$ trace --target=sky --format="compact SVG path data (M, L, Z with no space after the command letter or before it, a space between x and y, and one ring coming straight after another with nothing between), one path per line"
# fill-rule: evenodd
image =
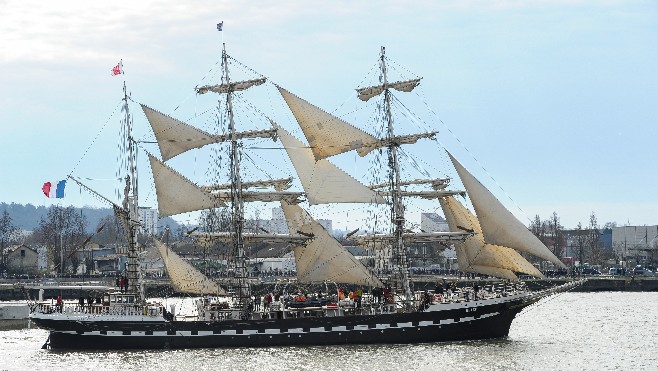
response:
M40 186L46 181L57 182L69 174L90 179L89 185L116 200L116 138L124 80L132 98L180 119L191 119L204 103L192 91L197 84L213 82L223 41L230 55L253 70L328 111L343 109L349 119L355 91L375 66L382 45L386 47L386 56L414 76L422 76L422 99L432 110L440 141L526 225L537 214L545 220L555 211L566 228L588 223L593 211L600 224L658 225L658 124L658 4L654 1L576 0L526 1L522 0L388 1L337 1L320 3L292 0L239 2L233 1L115 1L111 2L0 0L0 158L3 175L0 179L0 202L42 205L107 206L102 202L71 187L62 200L44 198ZM141 112L133 109L136 137L148 138L148 126ZM155 207L147 175L140 179L140 198ZM122 59L126 74L114 78L109 71ZM343 215L319 214L334 219L334 226L347 228ZM423 160L433 162L434 152L420 153ZM266 111L277 116L280 104L273 104ZM157 155L157 146L142 145ZM188 160L196 167L201 155ZM215 28L221 20L224 25L222 33Z

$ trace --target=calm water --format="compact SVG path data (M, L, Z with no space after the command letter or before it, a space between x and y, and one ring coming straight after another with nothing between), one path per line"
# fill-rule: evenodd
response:
M0 369L57 369L61 370L96 369L196 369L249 370L449 370L457 369L476 370L658 370L658 293L636 293L608 292L604 293L567 293L551 298L525 310L515 319L508 338L499 340L442 344L265 348L150 351L60 352L39 349L47 337L46 331L34 329L0 331Z

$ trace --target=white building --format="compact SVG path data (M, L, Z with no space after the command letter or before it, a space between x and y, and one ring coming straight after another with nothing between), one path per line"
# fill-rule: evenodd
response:
M331 234L333 233L332 226L332 220L328 219L317 219L317 222L324 227L325 230Z
M140 232L144 234L151 235L156 235L158 228L158 220L159 216L158 211L159 210L148 207L139 207L138 212L139 219L141 224Z
M296 265L294 256L294 252L289 252L282 257L260 258L255 258L250 260L250 264L256 264L261 272L271 272L275 271L284 272L289 272L296 271Z
M658 252L658 226L634 226L612 227L612 248L616 255L627 260L630 259L638 261L646 261L651 259L652 255Z
M421 213L421 230L427 233L434 232L449 232L448 224L445 219L441 216L435 213Z
M269 222L269 230L271 233L282 234L288 234L288 227L282 207L273 207L272 210L272 218Z

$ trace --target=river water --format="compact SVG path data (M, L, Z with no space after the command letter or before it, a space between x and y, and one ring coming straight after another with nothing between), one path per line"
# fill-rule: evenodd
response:
M40 349L47 337L47 331L32 328L0 331L0 369L65 370L92 369L167 369L276 370L457 370L658 370L658 293L603 292L599 293L566 293L546 299L520 313L514 321L508 338L498 340L406 345L334 346L146 351L63 352Z

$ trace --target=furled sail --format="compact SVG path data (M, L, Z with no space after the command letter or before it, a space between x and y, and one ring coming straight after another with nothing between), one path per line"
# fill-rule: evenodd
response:
M328 113L314 105L300 98L278 85L277 88L289 107L303 131L312 150L316 160L324 159L331 156L349 151L355 149L360 156L364 156L374 149L371 145L379 141L377 138L351 125L337 117Z
M243 233L242 236L244 241L251 243L283 243L298 244L303 243L310 239L310 237L300 235L276 234L262 233L258 234L254 233ZM229 243L234 240L235 235L231 232L195 232L191 234L199 244L205 247L209 247L218 241Z
M483 231L484 239L487 243L511 247L516 250L523 251L554 263L560 267L566 268L562 262L508 210L504 207L500 201L471 174L448 152L470 198Z
M195 294L203 295L204 294L213 294L215 295L227 293L217 283L206 276L189 263L183 259L158 239L154 238L155 244L161 255L171 282L175 290L182 293Z
M514 272L526 273L538 277L544 277L539 271L516 251L507 247L485 243L481 228L477 218L459 202L452 197L446 197L440 201L442 208L451 231L472 230L474 234L462 242L455 243L457 253L458 263L462 271L486 274L509 279L516 279Z
M177 172L166 165L149 153L148 153L158 201L158 209L161 217L169 216L187 212L227 206L226 204L210 193L202 190L195 184Z
M204 94L210 91L217 93L228 93L229 91L233 92L245 90L253 86L261 85L266 82L266 78L261 78L257 79L254 79L242 81L234 82L227 84L207 85L199 87L196 90L198 94Z
M302 282L331 281L348 284L383 287L382 282L362 264L305 211L297 205L290 205L280 202L291 233L303 234L314 237L307 244L294 246L294 251L298 280Z
M292 204L296 204L302 202L303 192L271 191L242 191L242 197L245 202L264 202L285 201ZM231 194L228 192L221 192L219 193L211 193L215 198L222 201L231 201Z
M272 179L261 181L245 181L241 182L242 189L255 188L264 188L271 187L280 190L289 189L291 186L293 178L289 177L287 178L276 179ZM208 191L213 191L226 190L231 188L231 183L224 183L222 184L218 184L207 186L202 186L201 189Z
M296 138L281 127L274 125L277 130L277 135L283 144L304 188L308 201L310 205L330 203L386 203L385 199L325 159L316 162L312 151Z
M402 235L405 244L430 243L435 242L440 242L461 241L472 234L471 233L462 231L457 231L453 232L426 232L418 233L414 232L406 233ZM372 246L378 243L389 245L398 237L393 234L370 234L368 235L355 236L354 239L358 245L365 246Z
M392 88L401 91L406 92L410 92L416 87L420 84L420 78L416 79L413 79L392 83L356 89L359 98L363 101L367 101L371 98L380 94L387 88Z

